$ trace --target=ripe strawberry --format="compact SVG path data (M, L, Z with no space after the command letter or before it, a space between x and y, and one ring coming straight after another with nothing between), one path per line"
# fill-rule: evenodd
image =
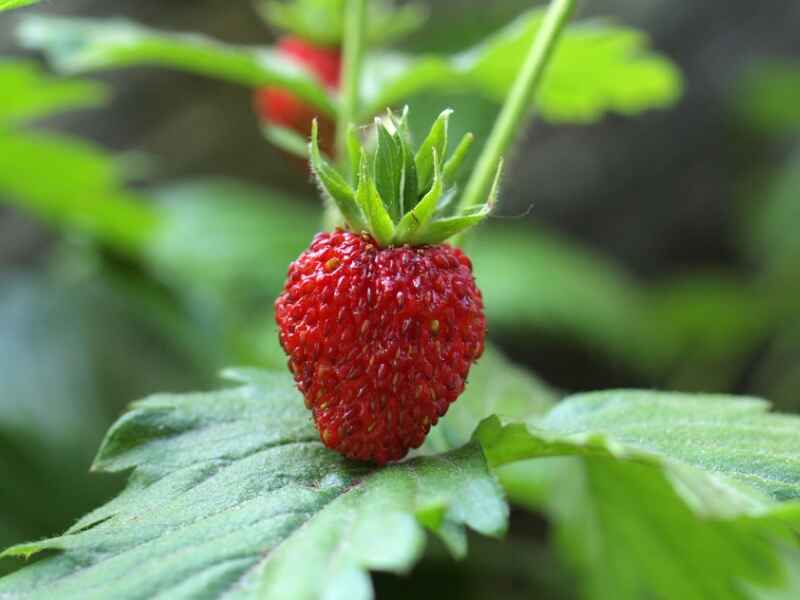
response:
M286 90L274 87L265 87L256 91L254 103L257 114L266 123L290 129L307 138L310 134L312 120L319 115L319 111L304 102ZM316 76L318 80L331 90L335 90L339 88L341 69L341 53L338 47L329 48L317 46L292 36L286 36L279 41L276 47L278 53L300 64ZM335 125L332 120L325 118L320 120L322 147L328 154L332 151L335 133Z
M462 392L471 364L482 355L485 330L482 298L473 278L469 259L458 249L447 245L379 248L373 237L341 231L318 234L309 248L291 265L286 286L275 307L282 345L289 357L289 365L326 445L349 457L381 463L402 458L410 448L420 447L430 429Z
M453 214L452 178L472 138L468 136L442 168L438 157L446 155L448 110L440 116L415 158L411 153L405 112L400 120L392 116L391 130L378 123L378 146L372 157L362 148L355 190L320 156L316 123L312 130L311 165L324 192L337 204L345 218L347 228L320 234L289 268L287 282L275 305L281 345L289 357L288 364L311 412L324 444L350 458L382 463L403 458L410 448L420 447L430 429L462 392L472 363L482 355L486 327L481 294L473 278L471 262L462 251L444 242L447 238L480 222L490 211L492 200L480 209Z

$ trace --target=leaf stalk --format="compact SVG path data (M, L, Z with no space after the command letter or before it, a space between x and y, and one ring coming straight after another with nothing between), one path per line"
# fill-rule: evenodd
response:
M486 202L503 157L513 142L521 125L528 116L540 82L563 30L575 6L575 0L552 0L545 15L541 27L534 39L519 75L508 95L474 170L466 185L458 208L459 212Z

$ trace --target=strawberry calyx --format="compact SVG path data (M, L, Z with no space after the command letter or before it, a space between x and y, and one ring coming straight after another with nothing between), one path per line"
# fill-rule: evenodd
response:
M465 135L448 158L448 123L453 110L447 109L441 113L418 148L414 151L408 126L408 110L407 106L399 117L390 110L384 118L376 117L374 125L375 136L374 148L368 149L362 143L355 128L350 128L347 142L351 171L346 177L323 158L319 143L319 126L316 120L312 123L309 157L312 170L324 196L335 204L342 216L345 227L356 233L368 233L383 247L408 245L413 246L436 245L477 225L489 215L495 206L502 164L498 169L492 189L485 203L474 207L460 208L456 178L474 138L470 133Z

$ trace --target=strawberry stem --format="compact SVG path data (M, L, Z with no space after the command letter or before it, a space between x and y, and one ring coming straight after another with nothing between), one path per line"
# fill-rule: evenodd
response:
M347 0L344 17L343 62L342 84L336 133L336 146L338 161L346 161L348 156L347 149L347 140L350 124L354 123L359 109L359 93L361 74L361 70L366 42L367 22L367 0Z
M459 212L486 202L502 158L518 134L520 126L531 112L531 106L543 74L552 56L553 51L575 5L575 0L552 0L538 32L533 41L521 71L512 88L500 113L474 170L466 186L459 205Z

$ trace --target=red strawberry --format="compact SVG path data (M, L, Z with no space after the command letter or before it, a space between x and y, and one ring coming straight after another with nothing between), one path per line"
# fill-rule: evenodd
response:
M482 298L473 278L469 259L458 249L446 244L416 247L382 248L370 236L339 231L319 234L308 249L290 267L286 288L275 304L281 344L289 357L289 365L325 444L351 458L381 463L402 458L410 448L420 447L430 429L462 392L471 364L483 354L485 328Z
M286 90L274 87L266 87L256 91L255 98L255 109L260 118L269 124L277 125L294 131L307 138L310 134L312 120L319 115L319 111L304 102ZM281 38L276 47L280 54L300 64L316 76L318 80L331 90L338 89L341 71L341 53L339 48L329 48L316 46L292 36ZM325 118L320 120L321 137L323 149L330 153L333 147L335 126L332 120Z
M463 391L471 365L483 352L486 325L481 294L473 278L470 260L458 249L444 243L447 238L477 224L488 214L491 202L476 210L453 210L456 189L451 180L472 137L465 139L444 166L438 158L446 155L448 110L439 117L416 157L410 146L406 115L389 125L379 124L378 147L372 155L362 149L355 189L323 159L319 151L317 126L312 127L311 165L323 191L340 208L349 229L320 234L290 267L285 286L275 305L280 342L289 358L289 365L325 445L351 458L382 463L403 458L410 448L420 447L430 429Z

